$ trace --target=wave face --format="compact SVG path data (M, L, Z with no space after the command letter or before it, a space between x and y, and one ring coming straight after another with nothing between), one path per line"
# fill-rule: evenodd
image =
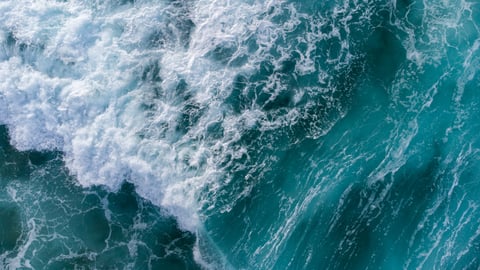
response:
M480 85L480 3L466 0L377 0L275 1L165 0L49 1L6 0L0 3L0 199L0 269L442 269L480 269L480 181L480 96L477 92Z

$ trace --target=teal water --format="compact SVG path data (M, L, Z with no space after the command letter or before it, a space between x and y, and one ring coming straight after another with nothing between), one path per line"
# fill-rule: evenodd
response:
M136 1L42 1L30 5L9 0L0 4L0 100L0 268L13 269L480 269L480 136L480 74L480 3L464 0L411 0L245 1Z
M200 269L193 260L192 249L195 242L195 235L178 229L175 220L163 214L161 210L136 195L132 184L126 184L114 194L98 187L86 189L79 187L65 169L60 153L20 152L12 148L8 141L7 131L3 126L0 130L0 159L2 166L0 171L2 194L0 198L0 267L10 269Z

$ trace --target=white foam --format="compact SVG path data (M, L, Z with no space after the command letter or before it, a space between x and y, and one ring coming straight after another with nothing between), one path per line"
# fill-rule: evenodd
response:
M233 151L229 146L240 138L240 133L266 119L255 106L239 115L228 115L224 103L231 90L231 84L237 73L249 74L254 71L268 50L272 48L282 29L270 22L271 15L264 14L273 3L231 3L223 1L202 0L180 8L164 3L151 4L146 1L138 1L125 7L112 7L108 2L102 5L71 1L64 3L48 1L5 1L0 4L0 32L2 47L0 54L0 123L7 124L13 145L20 150L63 150L66 165L82 186L103 185L115 190L126 180L134 183L140 195L163 207L176 216L184 229L194 231L199 221L198 211L199 207L198 193L208 187L214 190L222 186L214 181L223 174L218 161ZM208 53L225 44L231 44L235 50L228 61L237 57L248 57L247 61L240 65L228 67L211 59ZM198 124L182 133L179 129L179 119L183 111L191 105L198 109ZM253 56L241 42L259 32L264 33L258 42L261 46ZM208 139L207 126L219 122L224 131L223 139ZM188 17L195 26L189 45L183 26L188 25ZM187 86L183 94L177 91L179 80L184 80ZM141 79L148 72L152 76L160 76L161 80Z
M20 150L59 150L63 152L66 165L82 186L103 185L116 191L125 180L134 183L139 194L176 216L182 228L195 232L201 222L200 209L210 209L219 190L231 180L224 170L249 154L246 148L238 143L243 133L254 128L263 131L291 126L300 121L308 121L305 137L319 137L334 124L325 125L314 121L332 121L321 116L310 121L308 110L318 106L307 99L316 95L325 95L329 101L335 89L315 87L290 90L275 71L268 77L263 90L273 100L284 91L291 91L295 107L264 111L256 96L246 103L241 112L233 112L226 101L232 92L232 85L237 75L249 76L260 72L262 62L270 62L274 70L281 70L284 61L289 59L292 47L279 41L305 21L312 22L311 29L299 36L309 48L297 51L299 58L294 68L299 76L311 74L319 68L314 61L315 41L334 37L343 39L334 25L330 33L322 33L319 28L329 20L313 20L280 2L246 2L207 0L178 4L141 1L118 7L109 2L100 5L73 1L65 2L13 0L0 3L0 94L0 124L7 124L13 145ZM340 56L329 60L328 65L346 66L351 61L348 46L342 45ZM281 25L273 21L283 12L288 12L287 21ZM219 135L211 136L209 126L220 125ZM228 52L212 57L218 48L227 48ZM195 124L181 124L183 116ZM236 196L248 196L248 187ZM321 82L327 84L331 77L325 75ZM257 47L249 45L246 40L253 40ZM337 105L334 100L328 107L332 109ZM225 212L232 206L224 205Z

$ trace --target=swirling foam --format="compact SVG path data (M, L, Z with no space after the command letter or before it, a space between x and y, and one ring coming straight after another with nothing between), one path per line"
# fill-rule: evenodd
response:
M303 22L311 20L282 2L259 2L235 3L201 0L194 2L163 2L153 4L147 1L95 4L84 2L22 1L22 3L7 1L0 3L0 38L0 123L8 126L13 146L20 150L62 150L68 168L82 186L103 185L115 190L125 181L133 181L140 195L163 207L178 218L182 228L194 231L199 223L198 209L204 204L198 195L206 190L212 194L230 181L224 174L225 167L246 155L247 150L237 143L244 132L254 128L269 130L292 125L309 117L309 111L316 106L305 96L320 95L332 96L327 87L322 90L315 86L287 89L282 81L286 76L279 73L291 56L288 44L278 45ZM306 44L307 49L297 49L298 61L293 63L296 75L307 76L317 69L311 57L313 49L310 34L303 37L299 48ZM306 133L314 137L325 133L325 126L315 122L331 120L307 120ZM258 88L247 80L266 68L273 70ZM236 110L229 100L249 96ZM288 23L274 21L283 12L290 12ZM343 50L333 61L345 63L349 59ZM241 77L249 87L234 89ZM336 111L339 104L329 99L329 108ZM320 39L339 35L333 31Z

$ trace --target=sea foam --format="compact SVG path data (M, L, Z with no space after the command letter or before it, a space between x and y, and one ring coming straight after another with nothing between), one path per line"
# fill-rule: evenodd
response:
M177 217L182 228L193 231L199 223L198 209L203 206L199 195L206 190L213 194L229 181L222 168L226 158L233 160L241 158L245 153L241 145L233 146L243 132L259 125L266 129L290 125L299 118L297 109L293 109L283 116L264 112L255 98L238 113L233 113L226 101L232 94L232 85L239 74L248 77L259 69L262 61L271 60L275 69L281 67L282 54L277 62L270 54L279 38L295 28L296 18L282 28L271 21L280 3L232 3L220 1L176 2L161 2L154 5L146 0L120 5L110 2L95 5L84 2L25 1L20 4L8 1L1 3L0 35L2 46L0 50L0 123L8 125L12 144L19 150L61 150L67 167L82 186L103 185L116 191L125 180L134 183L138 193ZM272 76L266 91L277 91L276 77ZM299 67L302 73L308 73L313 68L306 66ZM271 101L280 93L270 92ZM303 63L309 63L308 56L303 56Z

